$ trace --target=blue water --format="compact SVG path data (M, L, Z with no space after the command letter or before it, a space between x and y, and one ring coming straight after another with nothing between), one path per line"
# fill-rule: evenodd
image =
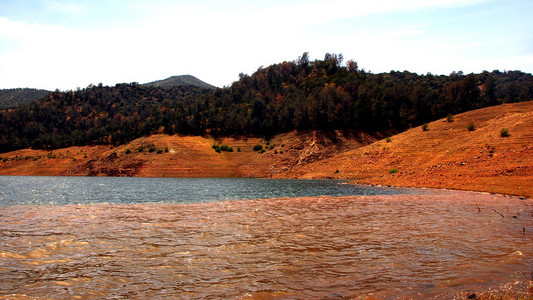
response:
M413 193L413 190L355 185L336 180L284 180L241 178L137 178L115 177L45 177L23 176L0 176L0 206L27 205L51 205L106 203L130 204L143 203L194 203L246 199L289 197L364 195L384 195Z

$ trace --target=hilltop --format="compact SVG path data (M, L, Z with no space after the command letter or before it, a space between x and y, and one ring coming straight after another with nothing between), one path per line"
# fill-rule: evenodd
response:
M0 110L7 108L13 108L21 105L26 104L39 99L50 93L50 91L38 89L26 88L18 88L14 89L0 89Z
M140 138L119 146L101 145L65 148L51 151L26 149L0 154L0 175L67 175L165 177L252 177L338 179L347 179L366 184L460 189L519 195L533 197L533 101L489 107L455 115L452 123L442 119L429 123L426 132L419 126L386 139L376 140L375 136L353 131L319 131L293 132L277 135L267 141L261 138L240 136L215 139L209 137L159 134ZM232 147L233 152L223 151L217 154L212 145L226 145ZM501 128L509 129L510 137L500 137ZM253 149L258 143L266 150L262 153ZM476 130L470 131L466 128L472 123ZM394 169L399 171L393 174L388 173Z
M179 76L173 76L163 80L160 80L142 84L143 86L152 87L165 88L177 86L194 86L206 89L216 89L216 87L205 82L191 75L181 75Z

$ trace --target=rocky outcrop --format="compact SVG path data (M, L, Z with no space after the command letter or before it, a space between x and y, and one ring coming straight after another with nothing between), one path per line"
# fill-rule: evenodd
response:
M145 161L138 159L121 159L115 151L110 154L102 158L91 159L88 161L74 168L61 173L58 175L73 176L102 176L125 177L131 177L137 175L139 171L145 163Z

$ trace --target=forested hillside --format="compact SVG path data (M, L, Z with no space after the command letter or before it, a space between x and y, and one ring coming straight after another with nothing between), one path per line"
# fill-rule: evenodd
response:
M305 52L303 56L292 62L286 62L257 70L252 76L241 74L240 80L227 89L217 91L213 100L216 107L223 108L214 116L209 116L212 123L210 130L218 130L221 134L257 132L266 135L296 129L357 129L371 132L386 129L400 130L445 116L500 103L524 101L533 99L533 76L519 71L502 72L496 71L465 75L460 72L447 76L419 75L405 71L374 74L359 70L356 61L348 61L344 66L342 55L326 54L325 59L311 62Z
M42 97L50 92L46 90L33 89L29 88L17 88L15 89L4 89L0 90L0 109L10 108L18 106L22 104L29 103Z
M447 76L419 75L405 71L376 74L369 73L359 69L356 62L350 61L343 65L343 55L327 54L323 60L310 61L307 52L294 61L259 68L253 75L240 74L240 79L228 88L212 90L191 86L164 88L144 86L135 83L117 85L113 87L98 85L77 91L55 92L40 101L21 106L14 110L0 113L0 152L28 147L39 148L54 148L90 144L120 144L138 137L155 133L208 134L219 136L247 134L259 136L268 136L293 130L318 129L354 129L369 132L384 130L400 131L444 116L496 104L529 100L533 99L533 76L519 71L502 72L498 71L464 75L460 72Z

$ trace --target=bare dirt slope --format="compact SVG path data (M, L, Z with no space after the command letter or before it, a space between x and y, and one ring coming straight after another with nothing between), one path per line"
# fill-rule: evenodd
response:
M96 146L74 147L49 151L26 149L0 154L0 175L38 175L107 176L172 177L271 177L275 175L279 177L293 169L376 141L367 134L335 131L328 133L312 131L303 133L293 132L279 135L268 141L255 137L224 138L217 140L200 136L156 135L141 138L124 145L114 147L106 146ZM225 151L218 153L212 148L213 144L232 146L233 152ZM266 149L262 154L252 149L258 143Z
M356 179L359 183L404 186L447 188L533 196L533 102L513 103L477 110L454 116L453 123L442 120L429 123L426 132L420 126L391 137L390 142L384 140L305 166L285 175L298 178L341 178ZM500 130L507 127L510 137L500 137ZM474 124L476 130L470 131L466 128L470 124ZM393 168L399 172L394 173Z

